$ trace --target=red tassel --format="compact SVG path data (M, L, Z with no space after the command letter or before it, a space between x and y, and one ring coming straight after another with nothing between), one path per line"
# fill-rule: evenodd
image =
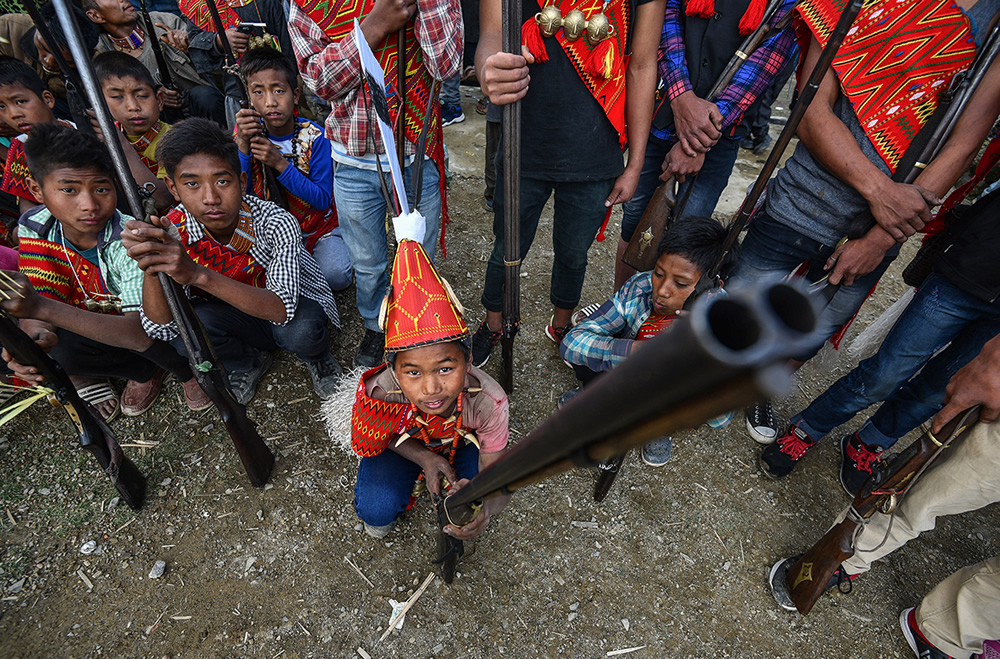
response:
M590 75L596 78L606 79L610 77L615 67L616 55L613 40L609 38L602 41L595 47L594 47L585 63L585 71Z
M522 27L522 43L530 52L534 58L536 63L540 63L548 61L548 54L538 24L533 17L525 21Z
M612 206L607 209L605 217L602 225L596 237L596 241L602 242L606 239L605 233L608 226L609 222L614 206Z
M759 27L762 21L766 7L766 0L751 0L750 3L739 24L739 32L740 36L747 36Z
M711 18L715 13L714 0L688 0L686 7L686 15L690 17Z

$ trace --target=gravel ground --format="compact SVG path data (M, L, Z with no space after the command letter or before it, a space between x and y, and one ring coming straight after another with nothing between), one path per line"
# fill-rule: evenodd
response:
M450 587L435 578L408 614L403 629L376 643L390 620L390 599L405 601L433 570L433 516L424 498L385 541L374 541L362 532L351 507L356 460L326 435L306 372L296 360L281 354L248 411L278 458L270 483L262 490L251 489L216 413L188 413L177 382L169 383L161 400L143 417L114 422L119 440L150 480L147 504L138 514L127 509L72 438L63 412L40 403L0 431L0 655L7 657L366 657L601 657L617 650L642 647L629 657L901 657L910 655L897 627L897 615L953 570L999 552L997 507L942 521L938 528L882 562L846 595L825 596L807 619L777 608L766 585L767 568L778 558L806 548L848 501L837 481L836 442L821 445L793 476L777 483L762 478L756 467L758 449L738 420L722 431L700 428L675 435L675 455L667 467L652 470L630 455L610 497L600 506L591 501L593 476L584 470L565 474L522 492L468 550ZM475 97L464 89L467 121L445 130L451 159L449 255L438 264L469 309L470 326L481 318L478 296L491 239L491 217L482 208L483 119L474 113ZM516 440L554 410L556 399L576 382L542 332L548 313L551 211L523 268L523 328L517 343L516 390L511 399L512 433ZM846 361L823 354L801 370L789 395L776 406L785 419L850 367ZM605 299L611 290L614 238L593 246L585 301ZM338 297L346 324L333 349L347 365L362 334L351 291ZM863 327L904 290L895 267L860 316ZM719 213L731 213L762 160L742 160ZM157 560L166 563L162 577L148 577Z

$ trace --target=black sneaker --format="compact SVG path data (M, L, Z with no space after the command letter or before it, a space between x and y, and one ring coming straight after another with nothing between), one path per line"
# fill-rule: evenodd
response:
M770 400L766 400L757 403L745 409L746 419L746 426L751 437L760 444L772 444L777 437L778 425Z
M567 404L574 398L578 395L583 392L583 388L584 387L580 386L573 389L571 389L563 393L560 397L557 408L561 409Z
M484 366L488 361L493 348L498 344L503 332L491 330L484 319L472 338L472 362L473 366L480 367Z
M766 447L761 454L759 461L760 466L766 476L773 479L785 477L793 470L797 462L817 443L796 425L792 425L784 435Z
M328 352L323 358L313 362L305 362L305 366L310 374L314 391L319 397L324 399L329 397L335 393L339 381L343 373L341 366Z
M773 565L769 574L769 582L772 594L778 605L786 611L797 611L796 607L787 584L787 576L789 571L802 555L798 555L780 560ZM840 565L838 568L824 589L825 592L835 587L842 593L847 594L851 592L853 587L852 581L858 575L848 575Z
M253 398L260 380L270 367L273 361L273 356L269 352L255 351L254 364L249 370L241 371L230 371L228 375L231 388L236 399L242 405L248 404Z
M909 646L913 651L918 659L951 659L950 655L943 652L931 644L923 635L920 631L917 625L915 615L915 608L911 607L902 611L899 618L901 630Z
M366 328L364 336L355 355L354 362L354 367L372 368L381 364L385 359L385 337L383 333L374 331Z
M883 448L876 445L868 445L863 443L855 432L841 438L841 458L840 481L843 488L849 496L854 497L871 475L873 467L880 461Z

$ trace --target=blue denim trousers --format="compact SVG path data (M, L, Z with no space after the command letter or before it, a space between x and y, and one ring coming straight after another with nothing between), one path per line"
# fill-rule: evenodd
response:
M461 74L457 74L451 78L444 80L441 86L440 97L440 102L451 105L460 105L461 101L460 90Z
M355 272L357 307L367 329L378 331L378 314L389 282L387 274L388 256L386 225L386 202L380 185L378 172L334 162L334 195L341 231ZM422 244L433 262L438 237L442 204L439 188L439 173L433 160L425 159L423 163L423 188L420 211L426 217L426 232ZM404 169L404 183L410 205L414 200L411 180L414 164ZM387 187L391 190L391 179L387 168L385 174Z
M353 281L353 268L348 250L342 235L341 227L337 226L331 231L317 240L312 253L332 291L337 292L349 287Z
M943 276L934 274L925 281L883 342L877 352L835 383L802 412L792 418L792 423L799 423L814 440L818 440L872 404L885 401L858 433L863 442L888 448L904 435L928 419L943 406L946 386L951 377L977 354L985 343L1000 332L1000 303L990 304L959 289Z
M407 509L414 484L421 472L421 466L387 449L375 456L362 458L356 481L354 506L359 519L371 526L385 526L393 522ZM459 478L471 478L478 473L479 450L472 444L466 444L457 450L453 466Z
M694 186L681 216L700 216L711 217L722 193L726 187L739 151L740 140L724 137L706 155L703 166L696 178L690 178L678 188L677 199L681 199L689 187ZM662 173L663 159L675 143L661 140L651 135L648 142L642 169L635 193L630 201L623 205L622 238L626 242L630 241L636 227L641 219L652 196L661 183L659 177Z
M788 275L804 262L810 263L807 281L817 281L826 274L822 269L826 261L835 249L805 236L772 218L761 209L751 224L741 244L738 261L731 278L732 286L752 284ZM794 359L805 361L812 357L832 335L855 315L871 290L899 252L898 244L889 250L880 264L870 273L858 279L850 286L841 286L825 306L818 321L816 343Z
M573 309L579 303L587 265L587 253L603 223L607 209L603 206L614 184L614 179L576 182L551 181L521 177L520 182L521 211L519 230L521 260L527 255L536 234L541 213L550 196L554 193L553 248L554 252L550 288L550 301L556 308ZM487 265L482 303L487 311L502 312L504 281L504 184L502 176L497 176L494 198L494 246ZM502 153L497 154L497 173L502 171Z
M328 319L321 305L312 299L300 297L294 318L282 326L249 315L220 300L197 297L191 299L192 306L204 326L218 357L229 372L247 371L254 366L254 350L267 351L279 348L295 355L304 362L316 361L329 353ZM181 355L188 356L180 337L176 337L170 343Z

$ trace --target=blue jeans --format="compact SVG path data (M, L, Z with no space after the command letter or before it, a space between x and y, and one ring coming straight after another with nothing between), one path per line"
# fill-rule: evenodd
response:
M935 274L926 280L885 339L877 352L835 383L801 413L792 418L792 423L799 423L814 440L818 440L871 404L886 401L858 432L862 442L888 448L904 435L928 419L943 406L946 386L951 377L977 354L985 343L1000 332L1000 303L987 303L959 289L943 276ZM948 345L939 355L934 353Z
M356 275L356 296L358 309L366 329L378 331L378 314L389 282L387 274L388 256L386 225L386 202L380 185L378 172L358 168L334 161L334 195L340 226ZM426 158L423 163L423 188L420 211L426 218L426 233L422 244L433 262L439 231L442 204L439 189L439 174L434 162ZM410 189L413 164L404 170L404 184L408 190L408 200L412 205L414 197ZM391 192L391 180L386 169L386 183Z
M326 280L332 291L340 291L350 286L353 281L353 270L348 249L342 236L341 230L339 226L317 240L312 252Z
M756 283L791 274L802 263L809 262L811 267L806 276L807 281L816 281L826 274L822 269L826 261L835 249L803 235L772 218L761 210L750 225L741 245L737 263L731 278L734 286ZM870 273L858 279L850 286L841 286L823 309L817 324L817 339L813 347L794 358L803 362L812 357L832 335L855 315L871 290L899 252L898 244L889 250L880 264Z
M421 472L421 466L387 449L375 456L362 458L356 481L354 506L359 519L371 526L385 526L393 522L408 508L414 484ZM453 466L459 478L471 478L478 474L478 450L473 444L466 444L457 450Z
M328 318L319 302L300 296L294 318L282 326L249 315L220 300L196 297L191 299L192 306L204 326L218 357L228 372L240 372L252 369L254 362L254 350L267 351L278 348L294 354L303 362L314 362L329 354L329 335L327 329ZM188 356L180 337L176 337L170 343L181 355Z
M706 154L703 166L695 180L690 178L678 187L677 200L682 198L689 186L694 185L682 215L711 217L722 193L726 187L739 151L740 140L724 137ZM661 140L651 135L648 142L642 169L635 193L630 201L623 205L622 240L629 242L636 227L641 219L652 196L661 183L659 177L663 172L662 163L674 143Z
M440 102L449 105L460 105L461 101L460 90L461 74L457 74L451 78L444 80L441 86L440 97Z
M550 196L555 193L553 229L553 243L554 255L550 287L550 299L555 308L572 309L579 303L587 264L587 253L603 223L606 211L604 204L614 184L614 179L578 182L548 181L521 177L520 182L520 259L525 257L534 239L542 210ZM482 303L487 311L501 312L504 284L504 184L502 176L497 176L494 198L494 246L487 265ZM501 171L502 153L497 154L497 172Z

